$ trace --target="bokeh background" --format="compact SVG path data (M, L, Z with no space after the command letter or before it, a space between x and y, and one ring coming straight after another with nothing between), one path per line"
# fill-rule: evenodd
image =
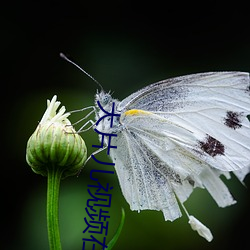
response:
M97 86L92 80L59 57L59 53L63 52L69 56L102 84L105 90L113 91L113 96L121 100L130 94L148 84L171 77L198 72L229 70L250 71L250 50L248 6L233 2L220 6L217 1L212 1L192 4L150 1L139 2L133 1L80 1L44 1L38 2L14 1L1 4L1 94L1 131L2 135L1 192L2 199L1 206L1 249L47 250L48 246L46 226L46 178L33 173L25 161L26 142L35 129L46 107L46 100L56 94L68 111L92 105ZM249 249L249 196L250 177L245 178L246 188L234 178L225 181L238 202L233 206L223 209L218 207L205 190L196 190L185 204L189 212L198 218L211 229L215 238L210 244L190 229L185 216L173 222L165 222L161 212L153 211L132 212L123 197L116 176L103 177L103 183L108 182L114 187L110 212L110 222L108 240L112 238L121 218L121 207L125 208L126 216L124 228L114 250L133 249L165 249L169 250L190 249L226 249L233 245L241 249ZM94 161L89 161L79 177L70 177L62 181L60 195L60 225L63 250L82 250L83 231L86 226L84 221L86 202L88 198L87 185L90 184L89 171L94 168L99 168ZM96 134L90 131L82 135L86 142L90 154L93 150L91 145L98 143ZM83 114L72 115L72 122L80 118ZM109 159L103 154L103 160Z

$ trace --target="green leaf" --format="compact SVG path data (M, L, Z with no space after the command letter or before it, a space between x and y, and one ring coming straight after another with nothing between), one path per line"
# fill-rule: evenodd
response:
M122 209L122 215L119 227L118 228L115 235L113 236L112 240L108 243L107 248L107 250L111 250L115 244L119 237L123 227L125 220L125 212L123 208Z

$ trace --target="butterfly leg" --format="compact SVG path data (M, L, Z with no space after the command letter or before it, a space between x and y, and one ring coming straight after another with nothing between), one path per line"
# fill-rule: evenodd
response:
M86 110L91 109L91 111L82 118L73 124L72 125L74 126L80 123L88 118L94 113L96 112L96 108L94 106L90 106L90 107L83 108L78 110L71 111L70 113L82 112ZM81 126L78 130L77 133L85 132L86 131L92 128L95 123L91 120L89 120ZM84 129L90 122L91 124L88 128Z
M86 160L80 170L78 171L77 176L79 176L82 170L87 163L92 157L92 155L95 155L101 152L107 148L107 146L102 147L104 148L100 148L92 153Z
M78 130L77 133L80 133L85 132L92 128L95 124L95 122L91 120L88 120L85 124L84 122L84 126L83 124ZM91 125L89 127L85 128L90 122Z

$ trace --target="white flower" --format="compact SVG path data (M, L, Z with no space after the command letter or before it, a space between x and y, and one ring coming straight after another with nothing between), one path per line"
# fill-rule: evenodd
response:
M61 103L56 100L58 96L54 96L51 101L47 100L47 108L42 118L35 131L28 140L26 154L26 160L34 172L42 175L47 176L49 168L54 168L55 166L60 169L63 173L62 177L64 177L77 174L81 169L87 157L87 151L85 143L81 137L75 130L68 119L69 113L65 113L66 109L63 105L57 113L57 110Z
M211 232L207 227L194 217L195 216L190 215L189 218L189 223L192 229L198 232L199 235L205 238L208 242L212 241L213 237L212 233Z
M59 122L67 125L71 125L70 121L66 118L71 114L69 113L65 113L66 109L65 106L62 106L58 112L57 114L56 112L57 110L61 103L62 102L56 101L57 97L55 94L50 102L50 100L47 100L47 108L40 122L40 124L44 124L46 122Z

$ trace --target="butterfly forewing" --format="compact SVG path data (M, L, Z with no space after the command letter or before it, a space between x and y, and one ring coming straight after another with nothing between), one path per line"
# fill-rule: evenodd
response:
M210 72L206 73L194 74L172 78L149 85L132 94L120 102L118 109L121 110L138 109L154 111L170 111L174 112L179 109L186 107L189 102L193 103L198 101L199 95L203 88L206 92L206 87L213 88L221 87L223 92L224 88L235 89L241 89L241 95L237 97L237 93L230 93L235 96L237 100L248 99L250 94L249 75L248 73L240 72ZM249 103L249 99L245 102ZM244 92L244 97L242 94Z
M190 131L195 139L191 141L193 153L200 156L201 159L217 169L228 171L238 170L249 166L250 144L250 124L246 116L250 113L249 78L247 73L235 72L219 72L217 73L207 73L191 75L179 77L153 84L133 94L119 104L125 110L136 109L149 111L166 119L168 122L173 124L172 131L177 140L184 140L182 134L173 127L180 127L184 131ZM189 141L181 143L184 146L189 146ZM132 126L136 126L131 121Z

